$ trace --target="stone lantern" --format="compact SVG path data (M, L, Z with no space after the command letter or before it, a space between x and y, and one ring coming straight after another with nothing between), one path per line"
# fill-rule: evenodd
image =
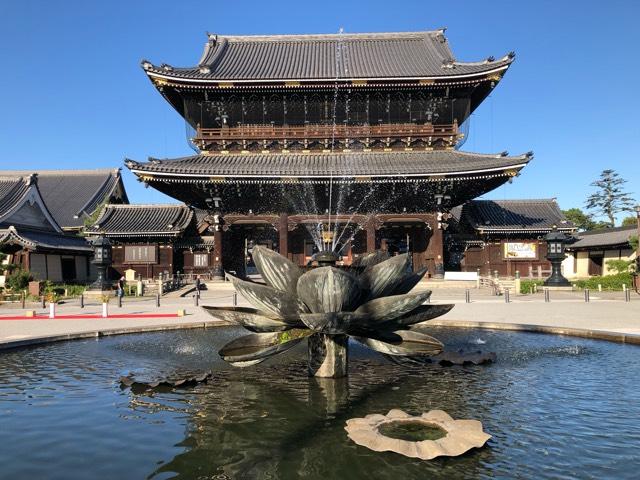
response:
M567 236L562 232L558 231L556 226L554 225L552 231L544 238L547 243L547 254L546 258L551 262L552 270L551 276L544 281L544 286L551 287L571 287L570 282L561 274L561 264L565 257L565 244L567 240Z
M94 250L94 258L92 262L97 268L98 275L96 281L90 285L89 290L96 293L103 292L111 292L111 283L107 277L107 270L112 263L112 246L110 240L103 235L100 235L93 240L91 244Z

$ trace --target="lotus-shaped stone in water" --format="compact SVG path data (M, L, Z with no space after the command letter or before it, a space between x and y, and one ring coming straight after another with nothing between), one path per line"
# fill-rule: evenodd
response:
M377 263L372 262L358 274L329 266L315 268L305 273L294 263L275 252L260 246L253 249L254 261L266 284L252 282L231 277L234 287L254 308L232 307L205 307L212 316L240 325L254 333L233 340L218 352L224 360L235 366L244 367L259 363L276 354L289 350L306 338L309 346L309 371L311 375L323 377L341 377L347 374L348 336L370 348L386 355L415 357L436 355L443 350L443 344L436 339L412 328L416 324L442 315L450 310L453 305L440 305L424 304L430 295L430 291L409 293L423 277L427 270L408 274L409 255L399 255Z

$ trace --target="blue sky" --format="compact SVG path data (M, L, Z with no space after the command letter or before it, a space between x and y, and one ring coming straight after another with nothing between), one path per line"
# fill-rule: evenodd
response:
M122 167L124 156L143 161L147 156L172 157L191 154L185 139L185 124L149 83L139 65L141 58L182 67L197 64L208 32L229 34L334 33L341 27L347 32L428 30L447 26L447 37L458 60L472 61L516 51L516 61L499 86L473 116L469 138L463 149L472 151L521 153L533 150L536 157L517 180L485 196L493 199L557 197L562 208L582 205L601 169L612 168L629 180L628 189L640 201L640 163L636 145L640 132L637 116L640 109L638 89L640 34L640 1L455 1L286 1L111 1L106 2L2 0L0 7L0 64L3 72L0 93L0 168L38 169ZM171 199L150 188L145 190L124 168L127 189L133 202L164 202Z

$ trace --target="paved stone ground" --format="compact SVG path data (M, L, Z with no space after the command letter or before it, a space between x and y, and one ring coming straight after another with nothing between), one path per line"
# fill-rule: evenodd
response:
M432 293L432 303L456 303L455 308L446 315L436 320L438 324L465 322L510 323L584 329L631 334L640 334L640 295L632 292L631 302L625 302L623 292L591 292L591 303L584 303L583 292L551 292L551 303L545 303L543 294L511 296L511 303L507 304L503 296L492 296L489 290L471 290L471 303L465 303L465 293L463 289L439 288ZM155 297L145 298L125 297L122 308L117 307L115 299L109 304L110 312L114 314L130 314L177 313L178 309L186 309L185 317L155 318L34 319L2 320L3 316L24 315L24 310L17 304L0 306L0 348L3 343L58 336L119 333L131 329L158 329L193 326L220 325L202 309L194 305L193 296L161 298L161 307L155 307ZM234 290L230 283L209 285L209 290L202 292L200 304L205 305L232 305ZM58 315L101 314L101 304L88 301L82 310L78 300L73 300L57 306ZM37 304L31 304L26 307L40 314L47 314L48 310ZM238 306L250 306L243 298L238 295Z

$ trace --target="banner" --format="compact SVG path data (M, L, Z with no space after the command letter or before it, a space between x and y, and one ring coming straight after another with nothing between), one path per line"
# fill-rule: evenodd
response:
M537 259L537 243L513 242L508 242L503 244L504 246L503 259Z

